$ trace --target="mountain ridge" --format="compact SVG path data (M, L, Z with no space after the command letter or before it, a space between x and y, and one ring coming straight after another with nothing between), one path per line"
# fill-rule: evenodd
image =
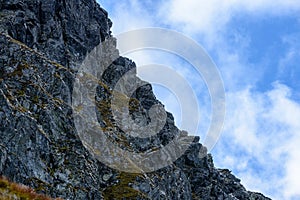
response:
M151 173L132 174L112 169L98 161L83 145L74 125L73 112L71 105L73 86L77 70L87 54L102 42L112 37L110 30L112 23L109 19L106 11L94 0L81 0L75 3L67 0L30 0L26 1L18 0L2 0L0 10L0 47L0 105L0 175L6 176L13 181L24 184L33 188L39 192L55 198L74 199L269 199L258 193L249 192L241 185L240 180L233 176L229 170L221 170L214 167L211 154L207 154L203 159L198 156L202 147L197 136L186 152L174 164ZM123 57L117 57L106 71L97 89L96 97L97 113L98 120L108 137L122 148L137 151L144 151L164 145L180 134L179 130L174 124L174 120L171 114L167 114L167 124L157 136L150 139L138 139L130 137L117 128L113 121L111 111L107 103L112 99L110 94L115 83L123 74L136 67L133 61ZM131 97L139 100L133 105L132 115L146 124L149 116L148 108L158 101L153 93L151 85L147 84L142 87ZM108 55L118 53L114 47L106 50Z

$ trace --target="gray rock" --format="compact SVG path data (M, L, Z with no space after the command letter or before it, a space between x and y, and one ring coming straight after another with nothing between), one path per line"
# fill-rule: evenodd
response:
M113 25L107 16L107 12L100 7L94 0L71 1L67 0L58 1L44 0L30 0L26 1L14 0L1 0L1 19L0 32L4 32L10 35L15 39L25 44L29 47L42 53L52 60L67 67L74 68L78 61L82 61L86 54L106 38L110 36L110 27Z

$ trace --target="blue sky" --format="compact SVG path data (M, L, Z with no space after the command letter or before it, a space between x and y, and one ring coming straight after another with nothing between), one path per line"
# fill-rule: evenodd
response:
M226 117L221 137L212 152L216 166L222 168L229 168L240 178L247 189L261 192L275 199L300 199L300 152L300 38L300 2L296 0L280 0L276 1L266 0L247 0L243 1L231 0L225 1L213 0L209 1L191 0L140 1L136 0L111 1L98 0L101 6L107 10L113 22L113 34L144 27L161 27L176 30L192 38L202 45L216 64L222 76L226 92ZM182 72L185 77L192 77L187 64L169 55L165 55L157 52L144 52L131 55L138 65L154 61L174 66ZM199 77L187 78L195 88L201 107L203 121L208 123L210 114L206 88L204 82L199 81ZM177 118L177 123L180 124L180 106L173 95L156 87L156 93L158 97ZM207 127L205 122L203 126L198 130L203 130Z

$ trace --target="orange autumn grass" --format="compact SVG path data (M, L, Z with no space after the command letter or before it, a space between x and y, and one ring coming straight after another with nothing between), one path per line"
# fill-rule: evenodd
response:
M6 178L0 176L0 200L20 199L21 200L53 200L55 199L51 198L41 194L37 194L34 189L31 188L23 185L11 182ZM63 199L57 198L57 199L54 200L62 200Z

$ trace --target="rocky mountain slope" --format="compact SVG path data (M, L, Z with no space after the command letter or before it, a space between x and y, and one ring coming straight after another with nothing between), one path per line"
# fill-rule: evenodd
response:
M0 0L0 135L0 175L8 177L12 181L24 184L33 188L38 192L55 198L72 199L197 199L269 199L258 193L249 192L241 185L240 180L231 174L229 170L214 168L211 154L207 154L202 158L198 157L203 148L197 136L183 156L165 168L149 173L131 173L123 172L110 168L96 159L84 146L74 125L74 111L72 107L72 94L75 77L81 63L89 52L102 42L112 38L110 30L112 23L109 19L107 12L98 5L95 0ZM117 57L107 69L99 81L95 96L98 121L108 138L125 150L137 152L154 151L162 146L167 144L173 139L180 136L182 132L175 126L173 116L168 112L166 123L162 130L154 137L141 139L132 137L120 130L114 122L109 104L112 97L112 89L121 76L136 67L133 61L123 57ZM150 83L141 87L129 98L132 105L130 111L133 117L145 123L149 122L149 107L160 102L155 98ZM113 46L105 50L107 55L117 55L117 49Z

